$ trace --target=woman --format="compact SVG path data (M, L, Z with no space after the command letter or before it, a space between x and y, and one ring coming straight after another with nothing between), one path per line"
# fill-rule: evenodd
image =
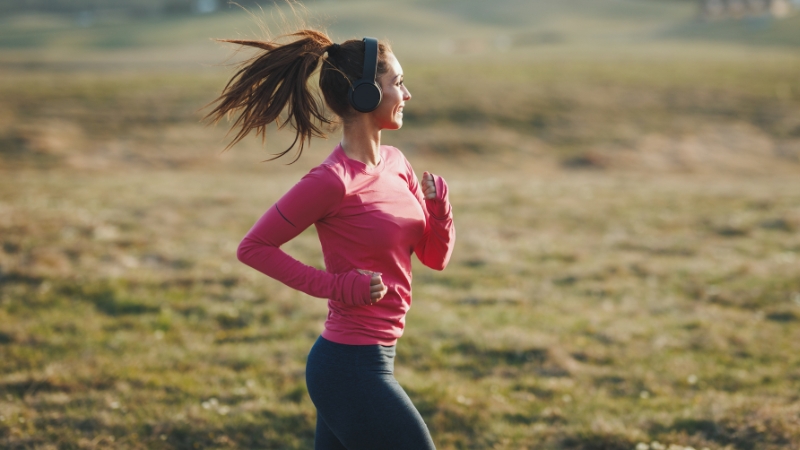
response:
M237 40L227 41L264 50L245 63L224 89L209 117L217 121L229 113L240 113L233 126L239 130L231 146L253 130L263 135L266 126L276 121L294 127L299 151L311 136L324 136L316 122L331 123L307 82L320 64L319 87L326 104L342 124L342 139L325 161L307 174L258 220L238 247L238 258L244 263L300 291L328 301L329 312L324 329L308 355L306 377L309 394L317 410L315 449L433 449L434 445L426 425L393 374L395 345L404 330L405 316L411 304L411 256L413 252L425 265L441 271L448 263L456 238L446 184L441 177L425 172L420 184L407 160L398 149L381 145L381 131L401 128L405 103L412 98L403 81L403 69L387 44L367 39L334 44L324 33L304 29L288 36L284 43ZM283 252L279 247L313 224L317 229L327 270L307 266ZM365 96L358 92L362 83L372 84ZM289 116L281 122L282 110Z

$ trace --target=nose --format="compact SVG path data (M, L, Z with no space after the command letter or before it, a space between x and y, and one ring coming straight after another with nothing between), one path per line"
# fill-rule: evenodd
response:
M410 100L412 97L409 90L408 89L404 84L403 86L403 100L406 101Z

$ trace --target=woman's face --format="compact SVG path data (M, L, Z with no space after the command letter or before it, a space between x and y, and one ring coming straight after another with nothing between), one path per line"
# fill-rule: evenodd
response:
M371 113L373 117L380 129L398 129L402 127L403 119L403 109L405 104L412 96L404 84L404 77L402 68L394 55L390 53L386 55L386 60L388 67L388 71L379 77L377 81L382 90L382 99L377 109Z

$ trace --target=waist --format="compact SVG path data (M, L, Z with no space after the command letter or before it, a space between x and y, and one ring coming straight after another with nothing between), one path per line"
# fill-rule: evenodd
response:
M392 345L388 346L379 344L367 345L350 345L333 342L320 335L309 353L308 365L318 366L356 368L368 368L393 372L396 346Z
M410 305L401 299L391 295L387 295L378 303L368 306L352 306L329 300L328 304L329 310L322 336L326 339L333 342L350 345L395 345L398 338L402 336L405 325L405 317Z

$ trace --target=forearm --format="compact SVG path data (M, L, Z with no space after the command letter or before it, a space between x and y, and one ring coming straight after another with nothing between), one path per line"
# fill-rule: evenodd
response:
M455 230L452 213L452 207L449 201L448 188L443 178L433 175L436 194L434 198L426 199L423 204L427 212L426 217L427 221L425 234L415 250L420 261L427 266L436 270L444 270L451 256L455 242Z
M436 270L443 270L447 265L451 257L455 242L455 226L454 228L452 217L447 217L443 219L431 218L425 234L415 249L417 256L424 265Z
M348 304L370 304L369 291L369 276L361 274L354 270L338 274L333 274L304 264L287 254L278 247L267 242L249 233L240 244L237 253L237 257L241 262L290 287L314 297L330 299Z
M315 297L328 298L332 295L333 275L329 273L304 264L290 256L279 248L259 241L248 235L243 240L238 247L237 256L240 261L266 275L281 282L290 287Z

